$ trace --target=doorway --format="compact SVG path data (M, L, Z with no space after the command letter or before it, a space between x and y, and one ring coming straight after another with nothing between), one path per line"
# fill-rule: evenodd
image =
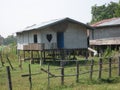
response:
M57 32L57 47L60 48L64 48L64 33L62 32Z

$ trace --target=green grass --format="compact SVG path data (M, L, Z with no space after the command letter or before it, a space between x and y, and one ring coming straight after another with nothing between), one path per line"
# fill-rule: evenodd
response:
M76 78L75 76L69 77L65 77L65 82L63 86L61 85L60 78L50 78L50 87L48 87L47 76L47 74L41 71L40 70L41 67L47 69L47 64L40 66L38 65L40 64L33 64L31 65L32 73L34 74L40 72L40 74L34 75L32 75L32 81L33 85L32 90L119 90L120 86L120 77L117 76L117 69L114 69L112 72L112 78L108 78L108 72L104 71L102 76L103 78L99 80L98 77L98 72L94 72L93 78L92 82L89 78L89 74L80 75L79 79L79 83L76 83ZM13 90L29 90L29 82L28 77L21 77L21 75L26 74L28 74L28 66L29 62L24 62L23 65L23 69L21 70L18 66L18 61L16 60L13 62L12 60L13 67L14 65L15 70L11 70L12 82ZM1 69L0 67L0 88L3 90L7 90L8 88L7 82L6 67L2 67ZM57 75L60 75L60 70L59 70L57 65L55 66L54 64L50 64L50 69L51 73L53 73ZM72 66L68 68L68 65L67 68L65 70L65 74L74 74L75 72L75 68L73 64ZM84 71L89 69L89 66L85 67L83 65L80 69L82 70L80 71ZM6 66L9 65L6 61ZM94 68L98 68L97 66ZM106 67L105 65L104 67Z
M59 68L59 62L55 63L56 62L50 62L51 61L47 62L44 65L40 66L39 64L35 63L36 64L31 64L31 68L32 74L38 73L40 73L36 75L32 75L32 90L119 90L120 88L120 78L118 75L118 71L117 69L113 69L112 72L112 78L108 78L108 71L103 71L102 74L102 79L98 79L98 72L94 72L93 74L93 78L91 81L89 78L89 72L88 74L80 75L79 77L79 81L80 82L76 83L76 78L75 76L69 77L65 77L64 85L61 85L61 78L50 78L50 85L48 88L48 84L47 73L41 71L40 69L42 68L47 69L48 65L48 62L50 65L50 72L56 75L60 75L60 69L56 69ZM11 71L12 82L13 90L29 90L29 77L21 77L21 75L30 73L28 71L28 69L29 61L23 62L23 66L21 70L19 67L19 63L17 59L17 55L15 55L15 51L14 49L10 52L9 53L9 57L13 66L16 69ZM1 68L0 66L0 90L8 90L8 83L7 79L6 66L8 66L9 65L7 59L3 56L5 64L5 66ZM66 64L65 74L75 74L76 72L76 68L74 62L72 62L67 65ZM80 72L84 72L90 69L90 66L83 66L91 63L89 62L91 61L85 61L81 60L79 61L80 65ZM98 69L99 67L97 64L95 67L94 65L94 70ZM95 58L95 64L99 63L98 62L98 58ZM103 68L107 68L108 66L108 64L107 64L103 66ZM117 66L118 65L113 65L113 67ZM0 61L0 65L1 67L1 63ZM103 61L106 62L106 60ZM6 50L4 53L5 54Z

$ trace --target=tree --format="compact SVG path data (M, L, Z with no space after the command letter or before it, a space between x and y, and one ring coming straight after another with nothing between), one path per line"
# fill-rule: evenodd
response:
M3 44L6 45L12 44L16 44L17 41L16 36L10 35L8 37L4 39Z
M117 8L115 11L115 15L116 17L120 17L120 1Z
M4 38L0 35L0 45L4 44L3 43Z
M92 23L105 19L107 19L115 17L119 17L120 15L120 3L112 2L111 1L108 5L104 4L105 5L98 6L96 5L92 6L92 12L91 10L92 16L92 18L91 23Z

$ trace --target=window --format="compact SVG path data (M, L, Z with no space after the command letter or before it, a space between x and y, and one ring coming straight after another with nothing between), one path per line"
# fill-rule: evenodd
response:
M37 34L34 34L34 43L37 43Z

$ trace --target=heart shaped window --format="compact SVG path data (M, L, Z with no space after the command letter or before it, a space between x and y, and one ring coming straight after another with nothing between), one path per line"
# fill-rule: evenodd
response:
M52 40L52 34L47 34L46 37L49 42Z

